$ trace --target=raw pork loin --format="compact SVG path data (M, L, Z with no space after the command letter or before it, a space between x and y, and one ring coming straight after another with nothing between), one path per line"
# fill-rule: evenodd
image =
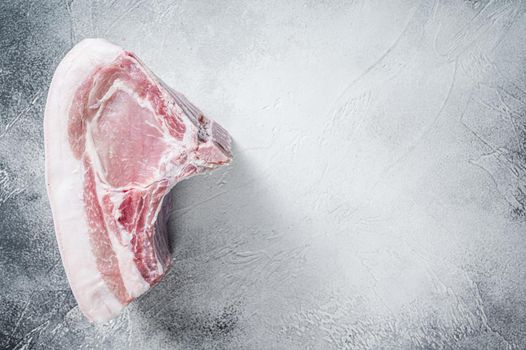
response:
M81 310L88 319L99 323L113 318L131 301L159 282L172 263L166 235L166 221L171 204L167 195L176 183L188 177L227 163L231 160L230 138L225 130L215 122L208 119L182 95L171 89L147 69L135 55L101 39L86 39L75 46L65 57L56 70L49 90L44 120L47 188L53 214L56 235L62 259L71 288Z

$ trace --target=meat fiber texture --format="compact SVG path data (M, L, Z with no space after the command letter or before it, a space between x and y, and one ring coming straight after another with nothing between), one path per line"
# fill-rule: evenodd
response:
M183 179L228 163L232 158L229 134L218 124L208 119L182 95L168 87L158 78L133 54L103 39L85 39L74 47L57 67L49 90L44 120L47 189L52 210L57 241L65 270L73 293L83 314L91 321L102 322L112 319L130 302L144 293L161 280L171 265L171 258L166 230L166 222L171 205L168 194L173 186Z

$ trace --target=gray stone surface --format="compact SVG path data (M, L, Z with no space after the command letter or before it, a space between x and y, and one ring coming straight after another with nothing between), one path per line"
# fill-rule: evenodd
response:
M526 43L525 4L519 1L225 1L0 1L0 349L526 349ZM68 286L57 248L45 188L42 120L47 89L56 64L75 43L86 37L104 37L138 54L163 80L186 95L231 132L235 140L235 162L229 168L179 184L174 191L176 206L169 225L175 264L163 282L107 325L91 325L82 317Z

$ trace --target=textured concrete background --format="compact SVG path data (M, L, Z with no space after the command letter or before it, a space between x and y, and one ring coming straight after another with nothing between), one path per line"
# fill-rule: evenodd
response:
M0 11L0 348L24 349L526 349L526 25L525 4L519 1L256 1L204 2L200 1L1 1ZM81 315L70 292L58 253L43 179L44 163L42 123L46 92L54 69L67 50L84 37L104 37L138 54L154 72L228 129L235 139L235 163L226 169L179 184L174 191L176 205L169 229L174 248L174 267L162 283L107 325L92 326Z

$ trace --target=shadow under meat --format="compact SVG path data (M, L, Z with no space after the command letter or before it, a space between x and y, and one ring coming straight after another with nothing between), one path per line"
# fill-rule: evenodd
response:
M151 338L162 347L174 348L177 344L185 348L232 348L234 340L242 338L245 330L244 321L249 317L245 311L246 301L252 297L240 288L234 288L230 281L243 284L239 271L233 271L232 256L243 247L259 247L266 238L252 233L251 228L268 227L268 223L279 219L271 200L272 190L266 187L263 175L257 173L258 168L251 165L248 157L234 145L233 149L234 159L230 165L208 174L194 177L177 185L171 193L174 203L168 226L169 241L173 255L171 269L160 283L137 302L129 317L142 319L140 331L145 333L139 338ZM251 274L250 267L241 274Z

